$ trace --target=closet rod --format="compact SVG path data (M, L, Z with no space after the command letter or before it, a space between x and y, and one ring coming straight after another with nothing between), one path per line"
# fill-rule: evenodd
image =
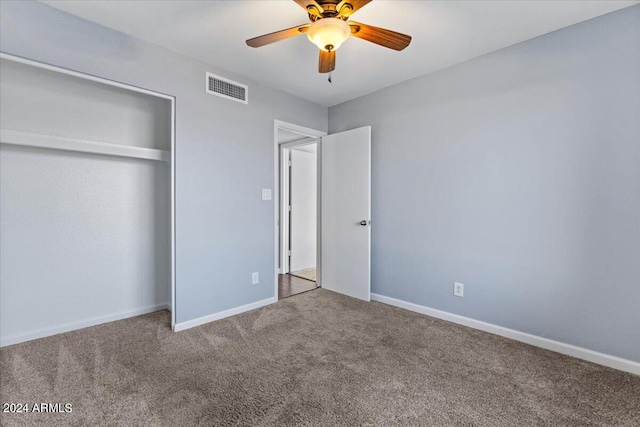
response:
M34 133L4 129L0 129L0 143L13 145L44 148L87 153L108 155L149 160L169 162L171 157L169 151L148 148L123 145L92 141Z

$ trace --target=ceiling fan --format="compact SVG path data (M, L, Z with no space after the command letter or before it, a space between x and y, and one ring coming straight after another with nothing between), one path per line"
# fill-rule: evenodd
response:
M246 41L248 46L256 48L302 34L306 34L309 40L320 48L318 71L322 73L328 73L335 69L336 56L335 52L339 47L350 35L392 49L400 51L407 47L411 40L410 36L389 30L347 20L349 16L372 1L368 0L293 0L307 11L311 24L305 24L253 38Z

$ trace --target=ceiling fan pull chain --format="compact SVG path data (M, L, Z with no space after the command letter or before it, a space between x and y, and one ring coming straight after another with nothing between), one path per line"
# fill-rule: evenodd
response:
M331 85L332 83L332 74L330 71L328 78L328 81Z

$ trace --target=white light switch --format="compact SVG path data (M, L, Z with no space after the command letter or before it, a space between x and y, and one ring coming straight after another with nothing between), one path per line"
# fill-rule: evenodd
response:
M272 198L272 196L271 189L262 189L262 200L271 200Z
M252 284L255 285L259 283L259 273L257 272L253 272L252 275Z

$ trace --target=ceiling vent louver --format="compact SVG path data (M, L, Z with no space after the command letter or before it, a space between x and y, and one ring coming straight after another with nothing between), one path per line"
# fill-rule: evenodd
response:
M206 75L206 91L207 93L246 104L248 104L248 86L207 72Z

